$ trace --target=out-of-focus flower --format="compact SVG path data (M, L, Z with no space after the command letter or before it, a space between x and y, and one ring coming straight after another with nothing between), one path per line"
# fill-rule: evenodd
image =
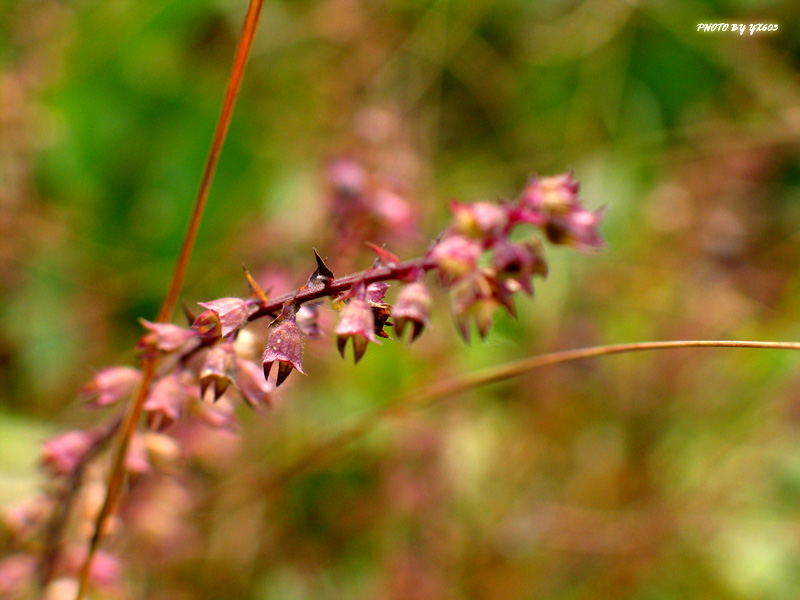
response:
M368 182L368 175L366 170L362 164L353 157L337 157L328 163L326 171L328 180L334 192L349 197L356 197L361 195L365 192Z
M451 281L464 276L474 271L483 249L481 244L477 240L458 235L449 235L439 242L431 251L430 256L438 265L440 274L444 280Z
M597 230L599 224L604 214L604 210L590 211L581 204L578 195L579 184L573 179L571 172L556 176L531 179L521 194L519 210L515 212L515 219L542 227L549 241L553 243L570 245L581 251L592 251L603 247L604 243Z
M134 390L141 380L140 370L129 367L118 366L103 369L97 372L91 381L84 386L79 394L85 398L90 399L90 406L95 407L110 405L128 397Z
M272 326L270 336L262 357L264 377L268 379L273 363L278 362L278 369L275 382L276 387L280 386L294 369L305 375L302 365L303 334L296 322L295 316L291 315L283 318L276 324Z
M44 444L41 462L43 467L52 474L56 476L72 473L83 460L97 439L97 433L92 431L77 430L64 433L48 440Z
M140 318L140 323L150 332L141 338L137 344L137 350L145 354L154 354L159 351L168 353L175 351L184 347L188 341L195 337L197 333L190 329L186 329L170 323L154 323Z
M604 246L604 242L598 233L597 228L604 215L604 209L593 211L578 209L562 217L554 217L545 225L545 233L549 241L555 244L564 244L572 246L581 251L595 251L600 249Z
M198 304L207 310L200 314L191 326L205 339L214 339L218 337L226 337L246 323L254 303L253 300L247 300L229 297Z
M411 324L413 328L410 341L415 341L429 323L432 303L431 296L423 282L415 282L404 286L401 290L391 311L398 337L402 337L404 331L407 325Z
M485 273L478 272L455 283L452 290L452 306L457 326L464 340L469 342L470 338L469 328L471 320L475 322L481 337L485 338L491 325L493 312L501 304L496 295L492 283Z
M236 356L234 352L232 343L226 342L213 347L208 353L199 375L201 392L201 399L205 398L207 390L211 387L214 392L214 401L218 400L226 390L236 379Z
M237 359L237 375L236 384L242 396L252 407L257 408L271 405L271 396L274 386L262 376L262 371L256 364L251 361L242 359Z
M509 212L508 207L496 203L482 202L467 204L454 201L449 205L454 216L454 230L463 235L478 238L495 238L503 234L509 222Z
M19 553L9 556L0 561L0 596L4 598L14 598L23 593L30 585L34 578L37 561L32 555L24 554Z
M180 374L172 373L158 380L152 387L143 407L149 414L149 420L152 426L159 428L167 425L178 419L184 411L191 398L197 396L198 390L187 381Z
M296 319L297 325L304 334L311 339L319 339L322 335L322 330L319 324L319 304L315 303L306 303L297 310Z
M504 240L493 247L492 266L499 276L515 280L529 294L533 294L531 279L533 275L547 276L547 265L542 255L541 245L535 239L524 243L512 243Z
M336 329L338 350L344 359L346 343L349 339L353 340L354 359L357 364L364 355L368 342L379 343L375 334L375 317L367 301L359 298L354 298L345 306Z

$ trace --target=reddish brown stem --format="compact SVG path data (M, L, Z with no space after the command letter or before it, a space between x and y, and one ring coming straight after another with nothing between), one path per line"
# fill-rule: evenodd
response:
M248 9L240 36L221 112L211 145L189 223L169 288L157 318L160 323L170 320L177 302L197 235L219 158L227 133L263 5L263 0L250 0ZM124 423L110 473L105 499L96 520L87 555L81 569L76 600L82 600L86 592L91 564L100 542L106 521L113 512L121 494L125 478L125 460L130 444L139 422L144 404L158 363L154 357L144 357L141 366L143 377L136 396Z

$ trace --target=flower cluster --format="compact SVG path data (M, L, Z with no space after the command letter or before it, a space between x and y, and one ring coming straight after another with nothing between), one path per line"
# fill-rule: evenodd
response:
M597 230L603 211L589 212L578 199L578 186L571 174L531 179L516 199L502 202L452 203L453 220L424 256L405 262L388 250L368 243L376 256L371 268L339 279L315 252L316 266L304 285L292 292L272 299L249 274L250 298L224 298L200 303L203 312L190 315L191 327L141 321L146 332L136 347L143 357L159 364L143 405L149 431L134 436L125 465L134 485L149 474L168 471L178 461L202 460L211 446L218 461L229 438L216 438L213 447L206 442L214 432L232 432L238 427L232 400L238 397L255 409L269 406L275 390L296 370L305 375L303 352L305 341L321 338L320 303L327 297L340 316L335 331L337 348L343 357L349 344L358 363L370 345L395 336L415 341L429 325L433 301L425 276L432 271L448 293L460 333L468 340L473 321L481 337L486 336L498 307L514 313L514 296L518 290L533 295L533 277L548 274L543 245L535 233L538 228L548 242L588 251L603 246ZM70 431L45 443L42 464L57 494L70 498L69 491L88 481L105 492L99 455L122 421L118 415L109 426L86 431ZM90 523L99 511L96 492L80 510L49 500L32 516L6 523L16 548L33 547L34 529L59 547L72 547L60 540L70 508ZM106 409L129 399L142 384L140 370L129 367L113 367L99 371L82 392L91 407ZM21 550L0 563L0 595L12 598L35 565ZM77 562L72 554L47 548L47 568L36 567L45 586L65 578L74 581ZM356 194L363 184L360 173L337 163L338 193ZM116 586L118 569L113 558L104 555L93 575L98 585ZM265 340L258 346L247 325L264 317L271 320ZM149 531L146 539L175 544L184 537L162 528L160 537ZM77 548L83 547L90 527L77 528ZM387 301L388 281L400 283L392 304ZM141 503L133 512L148 513ZM173 488L167 493L183 497Z

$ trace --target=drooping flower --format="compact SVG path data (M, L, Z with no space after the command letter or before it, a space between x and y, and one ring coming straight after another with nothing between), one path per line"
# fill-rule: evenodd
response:
M494 311L501 303L497 296L496 292L505 290L495 286L488 275L483 272L475 272L470 277L457 281L452 288L452 308L459 331L466 342L470 342L470 322L474 321L481 337L485 338L492 323L492 318Z
M192 326L204 339L214 339L218 337L226 337L246 323L254 304L253 300L228 297L208 302L197 303L206 310L197 317Z
M421 282L414 282L402 288L391 311L395 329L401 338L407 325L412 324L411 342L415 341L429 323L432 301L426 286Z
M347 341L352 338L355 363L359 362L365 353L368 342L379 343L375 334L375 319L372 309L365 299L353 298L344 308L339 322L336 328L338 350L343 358Z
M273 364L278 361L278 368L275 383L276 387L280 386L294 369L305 375L302 364L303 334L296 322L295 315L291 314L286 316L272 326L270 336L262 357L264 375L267 380Z
M237 359L236 364L236 384L242 396L249 405L254 408L258 408L262 406L269 406L272 402L271 397L274 386L262 376L262 372L256 364L251 361L242 359Z
M184 412L190 400L199 394L195 383L194 387L178 373L172 373L161 378L153 385L143 407L148 414L148 420L155 429L168 425L178 419Z
M236 378L236 356L231 343L223 343L216 346L209 351L199 375L201 390L201 398L205 398L207 389L213 388L215 402L221 397L229 386Z
M555 244L564 244L572 246L578 250L588 252L599 250L605 245L597 230L598 226L604 215L604 209L593 211L579 208L566 215L552 218L545 226L545 233L549 241Z
M90 407L100 407L113 404L129 396L135 389L141 380L141 374L139 370L130 367L118 366L103 369L97 372L90 382L81 389L81 396L90 400Z

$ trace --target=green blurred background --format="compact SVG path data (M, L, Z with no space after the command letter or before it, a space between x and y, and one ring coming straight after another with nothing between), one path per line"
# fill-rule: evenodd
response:
M242 451L211 477L216 486L192 516L202 524L190 558L155 567L131 550L130 580L142 598L404 598L547 599L797 598L800 587L800 394L795 355L770 351L693 350L617 357L551 370L461 395L432 408L379 423L366 437L271 492L235 483L239 470L273 472L369 409L436 379L543 352L600 343L689 338L800 340L800 12L794 0L582 1L532 0L268 0L183 293L187 303L247 293L240 264L256 272L283 272L290 285L300 285L313 267L311 247L331 252L323 165L341 152L359 155L375 170L402 183L419 216L418 236L406 236L393 249L415 256L447 221L447 203L514 196L530 174L574 171L588 207L608 206L602 231L609 248L598 257L551 249L551 274L533 299L518 299L519 320L499 316L487 343L458 341L442 295L432 331L411 347L391 341L371 350L358 367L340 360L330 338L307 345L307 378L292 377L267 416L246 414ZM76 390L102 365L133 362L140 317L153 318L167 286L213 131L246 2L229 0L1 1L0 21L0 503L18 502L41 484L34 468L42 438L65 427L94 421L76 402ZM775 33L697 32L698 23L776 23ZM371 257L356 252L345 269L369 266Z

